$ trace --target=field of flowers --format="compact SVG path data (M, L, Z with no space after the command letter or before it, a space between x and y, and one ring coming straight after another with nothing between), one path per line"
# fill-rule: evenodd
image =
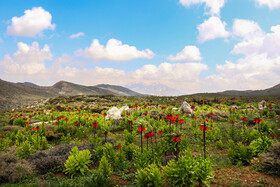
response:
M52 100L37 108L23 108L4 112L0 114L0 184L4 186L20 185L41 186L183 186L278 186L280 181L280 150L278 157L268 163L266 156L274 150L280 149L279 143L280 131L280 119L276 109L280 109L280 100L276 97L263 98L229 97L150 97L122 97L104 97L94 100L94 104L75 98L56 102ZM187 112L184 107L188 108Z

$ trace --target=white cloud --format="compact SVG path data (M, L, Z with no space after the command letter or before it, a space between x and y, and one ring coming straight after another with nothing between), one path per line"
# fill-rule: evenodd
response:
M141 51L137 50L137 48L133 46L130 46L126 44L122 44L122 42L118 40L114 39L109 39L106 45L106 46L100 44L98 39L94 39L90 47L85 49L84 51L80 50L77 52L78 56L82 56L86 58L99 59L115 61L127 61L138 58L145 58L150 59L154 57L155 55L150 49L146 49Z
M45 30L46 29L50 29L54 30L56 25L51 23L52 19L52 17L50 13L45 10L41 7L33 7L32 10L26 10L24 11L24 15L20 17L14 17L13 16L11 25L7 27L7 34L11 35L20 36L33 37L41 33L41 31Z
M72 39L80 37L86 35L82 32L80 32L76 34L73 34L69 37Z
M210 40L218 38L226 38L231 34L224 28L226 27L226 23L221 21L220 18L216 17L210 17L209 19L204 21L204 22L197 27L198 31L199 31L198 42L202 43L208 40Z
M256 2L261 6L268 6L270 10L271 9L275 9L280 7L280 1L278 0L255 0L255 2Z
M183 6L190 7L192 5L196 4L200 4L205 3L206 7L210 9L209 13L207 14L214 15L219 15L220 13L220 9L224 6L225 2L225 0L180 0L180 2Z
M45 64L46 59L47 60L51 60L52 58L52 54L48 45L46 45L41 49L40 50L39 45L37 42L33 42L30 46L22 42L18 42L18 48L17 52L14 53L12 57L8 54L6 54L3 60L0 64L1 68L1 69L5 71L1 74L12 76L25 77L31 77L37 74L41 77L42 73L46 73L47 71Z
M201 54L200 53L199 48L198 48L195 46L185 46L184 49L175 56L171 55L167 58L170 60L175 61L198 61L202 60Z
M260 27L256 22L249 20L235 19L233 25L233 34L240 37L247 39L258 37L262 37L264 34L264 33Z

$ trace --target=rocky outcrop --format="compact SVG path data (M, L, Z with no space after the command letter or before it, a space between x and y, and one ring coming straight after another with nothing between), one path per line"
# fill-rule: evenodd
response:
M215 121L227 121L229 116L229 113L221 111L215 111L211 112L214 114L211 116L211 120L212 119ZM204 114L204 115L210 118L209 112L205 113Z
M276 174L280 176L280 142L277 143L273 145L272 146L267 153L264 153L260 155L260 162L262 166L265 170L271 171Z
M119 109L117 107L113 107L107 111L107 116L104 118L107 120L112 120L110 119L117 120L118 120L122 118L121 115L122 111L125 110L125 111L130 109L128 108L130 107L124 106Z
M189 103L185 102L187 101L184 101L179 109L179 111L184 113L188 116L190 116L194 114L194 111L192 110L190 105L189 104Z

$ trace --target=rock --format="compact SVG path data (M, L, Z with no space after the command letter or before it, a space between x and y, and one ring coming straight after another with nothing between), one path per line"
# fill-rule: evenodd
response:
M184 101L179 109L179 111L184 113L188 115L188 116L192 116L190 115L194 114L194 111L192 110L190 105L185 101Z
M106 115L105 120L109 120L113 119L114 120L118 120L122 118L121 115L121 114L123 110L126 110L130 109L126 106L121 107L119 110L117 107L113 107L107 111L107 117Z
M210 118L216 121L227 121L229 116L229 113L221 111L214 111L212 112L213 114L214 115ZM206 116L210 117L209 113L206 113L203 115L208 115Z
M172 108L173 111L179 111L179 108Z
M258 107L261 111L262 110L267 107L265 105L266 103L266 101L264 100L262 100L262 101L258 103Z
M159 117L159 112L156 110L150 110L148 114L149 114L150 117L154 119L158 119Z
M260 155L260 162L263 168L269 171L274 171L272 172L280 176L280 142L279 142L275 144L267 151L269 152L265 153L264 153Z

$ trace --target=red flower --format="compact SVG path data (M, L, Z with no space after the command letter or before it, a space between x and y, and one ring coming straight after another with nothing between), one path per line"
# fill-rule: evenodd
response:
M149 134L151 133L146 133L144 136L144 138L149 139L151 135Z
M195 108L195 106L192 106L191 109L194 110Z
M117 148L121 149L122 147L122 145L118 145Z
M124 115L131 116L129 115L131 114L127 113Z
M208 123L209 119L208 118L205 119Z
M162 107L162 110L166 109L166 107Z
M161 131L158 131L158 134L163 134L165 132Z
M151 132L150 135L154 137L155 136L154 132Z
M182 136L173 136L172 139L172 141L176 142L176 141L180 142L182 138L180 137Z
M247 119L248 118L242 117L241 120L246 121Z
M277 135L275 133L273 134L268 135L271 137L275 137Z
M262 121L262 119L259 119L258 118L254 119L254 122L257 123L261 123Z
M231 121L231 124L234 125L236 123L233 121Z
M142 132L145 131L145 127L138 127L138 131Z
M105 114L102 114L104 117L108 115L104 113Z
M70 120L66 118L65 121L68 122Z
M108 133L108 131L105 131L104 133L105 137Z
M121 117L124 117L124 115L121 115Z
M213 114L214 113L209 113L209 117L210 115L212 118Z
M27 120L27 118L23 118L23 120Z
M74 124L78 124L79 122L80 121L75 121Z
M25 125L30 125L30 123L26 122Z
M194 120L198 119L196 118L198 117L193 117Z
M98 124L93 124L92 126L97 128L98 126Z
M129 120L128 121L129 124L133 124L133 122Z
M209 127L205 127L204 129L204 125L201 125L199 129L199 130L204 131L202 130L206 131L209 130Z

